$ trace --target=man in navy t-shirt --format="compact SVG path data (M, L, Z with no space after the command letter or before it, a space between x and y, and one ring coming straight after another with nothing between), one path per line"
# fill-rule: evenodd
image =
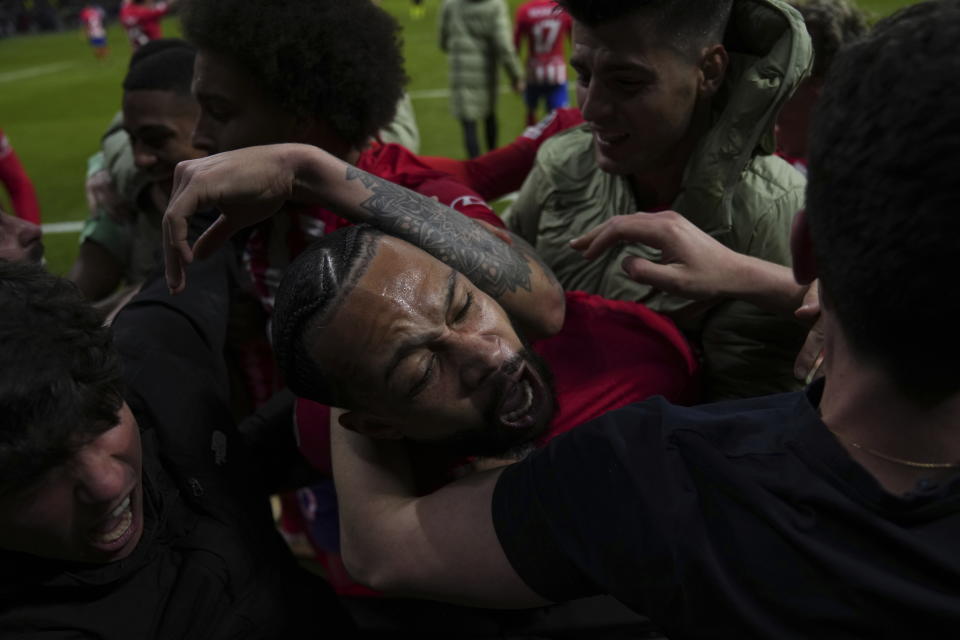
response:
M656 399L613 412L556 439L538 453L508 468L470 476L422 497L415 492L404 444L376 441L344 429L332 429L332 456L339 498L344 562L355 577L380 590L485 606L526 607L607 592L649 617L671 637L928 637L960 623L960 371L960 342L954 324L960 310L960 292L953 281L960 224L960 185L954 175L960 128L960 92L941 79L960 75L960 3L942 0L917 4L878 24L872 36L840 53L827 81L812 132L808 210L797 218L793 240L794 272L800 283L820 279L825 345L824 380L801 392L686 409ZM705 242L702 252L666 251L663 267L691 278L718 279L773 307L784 290L762 263ZM676 220L663 215L633 218L636 238L678 227Z

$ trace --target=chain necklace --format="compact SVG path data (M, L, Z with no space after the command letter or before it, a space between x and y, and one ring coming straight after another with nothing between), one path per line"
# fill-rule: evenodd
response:
M932 469L951 469L960 468L960 462L950 463L943 463L921 462L909 460L888 455L855 442L844 437L830 429L831 432L839 439L857 449L881 459L889 462L913 468Z

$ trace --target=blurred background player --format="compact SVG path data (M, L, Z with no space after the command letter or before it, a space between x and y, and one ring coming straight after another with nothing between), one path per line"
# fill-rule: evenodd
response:
M86 5L80 12L79 17L83 26L83 31L93 50L95 57L100 60L105 59L109 53L109 49L107 43L107 35L103 23L105 16L105 12L103 8L98 5Z
M825 77L840 49L866 35L868 28L865 14L849 0L791 0L790 4L802 15L814 49L814 63L810 76L802 81L791 98L780 111L776 125L777 153L805 176L807 171L807 151L808 133L812 112L819 99Z
M564 43L570 40L572 21L568 13L558 6L554 0L528 0L517 9L514 36L514 43L517 53L521 53L523 41L527 41L526 87L524 97L527 108L527 126L537 122L537 107L542 98L549 113L568 104L568 97L566 76L567 68Z
M177 0L171 0L167 2L153 2L153 0L126 0L120 11L120 20L126 30L131 46L135 50L150 41L162 38L161 19L168 14L175 4Z
M496 99L498 91L498 68L501 63L509 75L514 91L521 93L524 87L519 62L510 39L510 22L504 0L445 0L441 9L439 27L440 49L448 54L452 113L462 124L467 154L471 158L478 156L480 152L477 136L477 120L484 120L487 150L493 150L497 145Z
M13 148L4 132L0 128L0 181L9 193L14 211L18 217L38 225L41 219L40 212L35 190Z

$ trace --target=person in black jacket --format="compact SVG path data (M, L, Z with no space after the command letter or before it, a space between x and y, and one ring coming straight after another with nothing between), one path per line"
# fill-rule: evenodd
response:
M301 570L276 532L266 498L270 483L256 429L243 434L230 417L226 373L222 358L234 257L229 249L190 269L200 286L172 299L162 281L154 281L117 317L111 334L73 285L33 265L0 262L0 530L0 637L188 638L249 638L346 637L352 626L323 582Z

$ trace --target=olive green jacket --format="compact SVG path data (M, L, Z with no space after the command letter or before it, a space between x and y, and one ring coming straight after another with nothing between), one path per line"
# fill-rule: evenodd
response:
M451 92L451 111L456 118L469 121L482 119L493 113L498 89L498 67L502 64L513 82L522 77L521 67L512 42L512 31L505 0L445 0L441 10L439 22L439 37L440 47L449 57L449 76Z
M703 349L707 398L713 399L759 395L796 388L792 364L806 332L793 319L774 316L744 302L716 300L706 304L670 295L629 279L620 266L627 255L659 260L659 252L643 245L628 245L588 263L567 242L614 216L639 210L627 177L603 173L595 163L592 134L585 125L556 135L541 146L535 165L512 208L504 214L509 227L534 245L567 290L583 290L611 298L642 301L652 309L673 315ZM724 43L732 57L726 80L715 100L714 125L699 143L685 170L681 191L671 207L725 245L737 251L783 265L790 265L789 235L793 216L803 206L805 181L798 172L773 154L775 114L808 72L813 58L810 41L799 13L778 0L736 0Z

